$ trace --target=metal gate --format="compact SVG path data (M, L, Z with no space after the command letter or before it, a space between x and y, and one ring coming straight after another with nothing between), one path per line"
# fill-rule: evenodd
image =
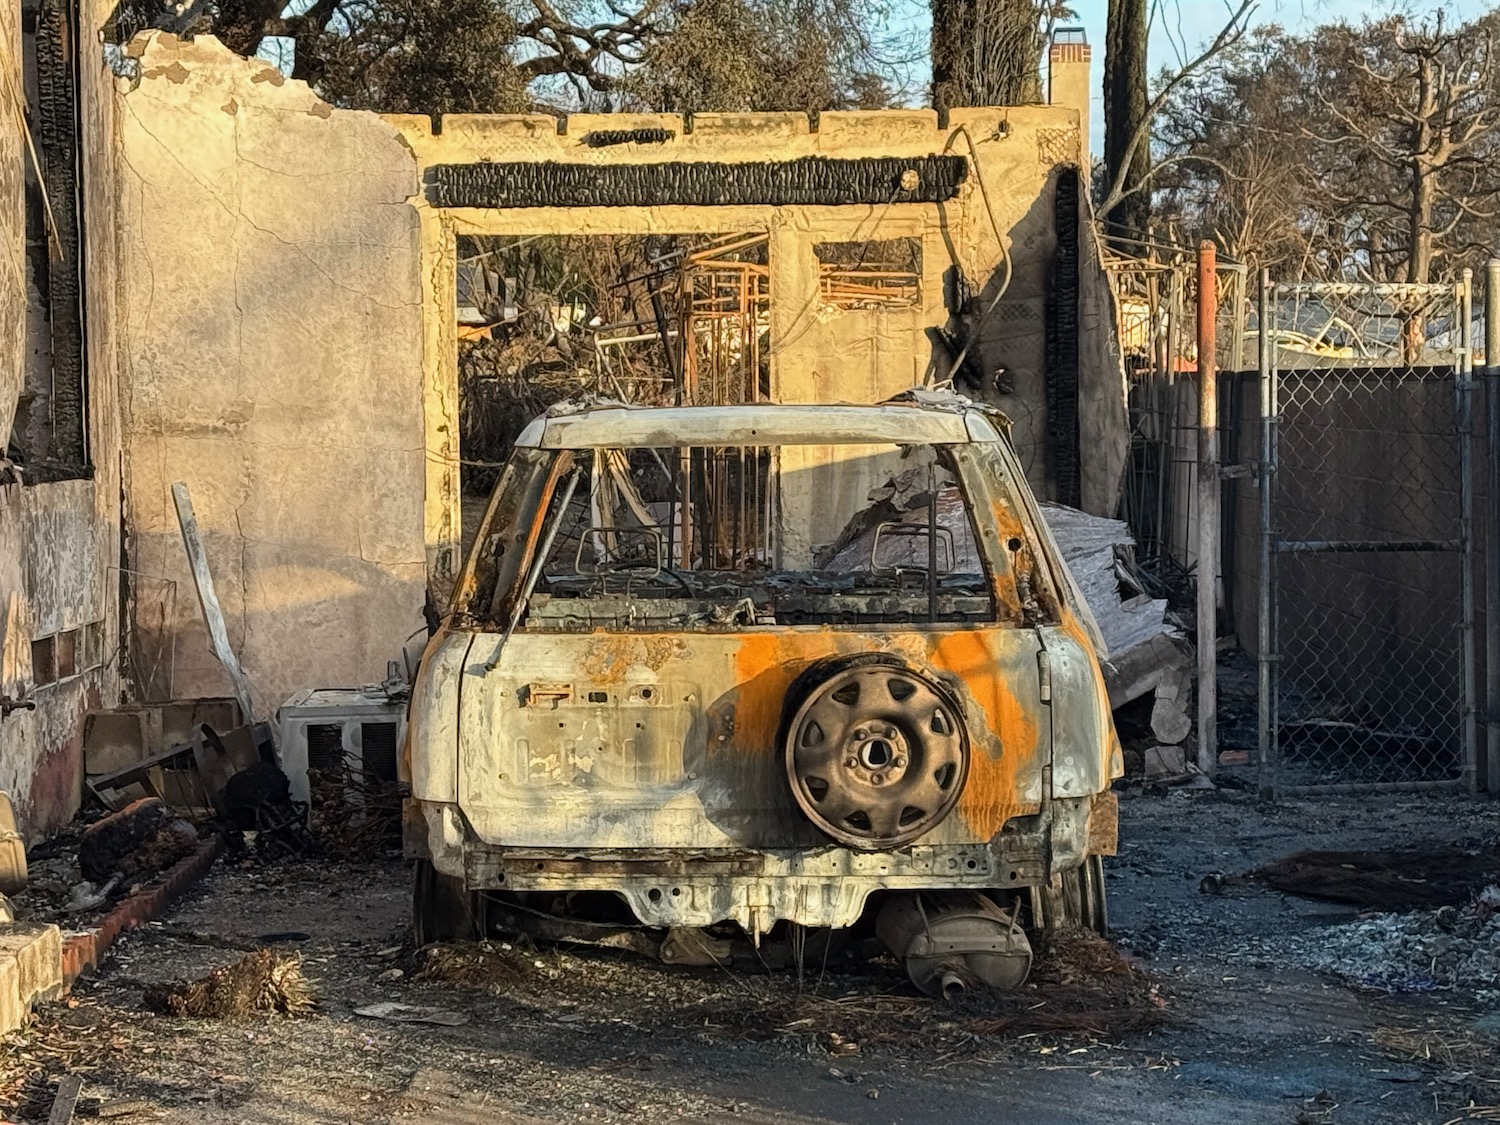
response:
M1259 353L1261 408L1258 667L1260 708L1261 788L1265 792L1474 787L1476 757L1473 556L1471 286L1468 276L1455 285L1273 284L1263 277L1253 342Z

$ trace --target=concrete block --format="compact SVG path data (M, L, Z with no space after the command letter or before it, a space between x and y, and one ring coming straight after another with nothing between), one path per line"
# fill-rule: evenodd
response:
M1180 776L1186 772L1186 758L1184 746L1176 745L1160 745L1149 747L1144 753L1143 772L1147 780Z
M9 927L0 934L0 1035L22 1027L35 1001L57 998L63 991L61 934L56 925L22 925Z

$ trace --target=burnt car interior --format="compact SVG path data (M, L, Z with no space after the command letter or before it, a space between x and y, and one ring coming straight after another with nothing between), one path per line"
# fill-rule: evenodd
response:
M521 628L534 630L645 629L677 628L737 630L765 626L994 622L995 600L951 455L943 446L850 446L851 459L786 472L776 447L693 447L579 450L553 490L526 588L528 598ZM789 484L804 496L796 510L815 513L820 528L799 528L786 497Z

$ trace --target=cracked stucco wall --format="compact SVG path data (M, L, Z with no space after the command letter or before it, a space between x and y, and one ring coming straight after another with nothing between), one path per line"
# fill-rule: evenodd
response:
M393 126L371 114L335 111L269 66L232 55L211 38L188 42L155 33L133 43L140 79L120 86L119 182L121 345L128 552L140 589L175 581L176 598L141 598L133 615L139 649L176 655L156 662L152 695L223 694L227 681L211 655L185 561L169 490L174 480L188 483L228 624L261 716L268 716L298 688L376 682L409 634L423 626L423 386L418 218L408 201L418 190L416 158Z
M0 65L4 71L0 95L0 176L0 456L11 432L18 398L24 384L24 333L27 306L26 295L24 201L23 197L26 154L21 106L18 100L21 88L21 41L19 5L0 4Z
M98 35L111 5L90 0L80 5L80 106L85 183L83 199L85 311L88 322L88 435L93 478L25 486L0 473L0 583L0 694L28 697L36 706L0 719L0 785L15 801L23 832L34 838L67 822L78 808L82 775L81 734L86 711L119 701L117 565L119 557L119 447L113 329L114 241L112 176L113 91ZM17 5L0 9L0 64L6 76L0 127L0 415L0 442L8 435L24 378L25 312L23 163L27 158L18 104L21 44ZM31 659L31 641L86 628L94 630L102 643L96 661L79 659L76 673L39 685Z

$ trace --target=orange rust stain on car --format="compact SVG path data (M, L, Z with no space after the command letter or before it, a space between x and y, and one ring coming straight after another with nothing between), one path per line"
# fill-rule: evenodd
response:
M624 634L599 630L594 633L583 662L582 672L591 685L618 685L624 683L629 668L641 666L656 672L680 656L685 647L682 635L654 633Z
M999 498L991 507L991 512L1003 551L994 551L992 557L998 557L1004 552L1012 555L1012 567L1019 561L1018 557L1008 549L1011 542L1026 544L1029 540L1024 526L1018 518L1009 502ZM1022 618L1022 608L1014 577L996 573L991 575L991 585L1001 620L1018 621ZM1032 563L1022 562L1022 568L1030 567Z
M956 809L978 837L986 839L999 832L1006 820L1029 811L1020 800L1017 767L1024 762L1032 762L1043 748L1038 746L1040 726L1031 694L1018 694L1001 674L998 647L1003 641L998 630L978 630L928 635L932 646L931 665L960 677L969 698L980 708L982 715L970 715L971 763L968 779ZM991 739L998 740L999 754L995 756Z

